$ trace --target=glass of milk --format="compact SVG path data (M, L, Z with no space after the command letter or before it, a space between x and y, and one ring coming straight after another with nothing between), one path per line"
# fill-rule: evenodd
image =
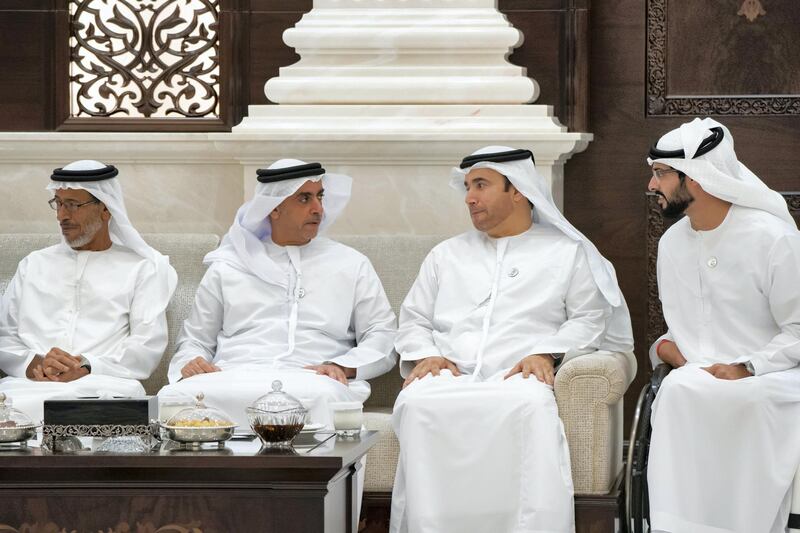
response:
M352 437L360 434L363 423L363 405L359 402L331 402L329 405L334 428L338 434L347 437Z

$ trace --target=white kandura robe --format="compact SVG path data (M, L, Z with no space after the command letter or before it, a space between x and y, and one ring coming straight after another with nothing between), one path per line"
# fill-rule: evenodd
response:
M786 524L792 479L800 463L800 330L800 232L764 211L733 205L721 225L710 231L694 231L685 217L666 232L659 243L658 268L659 292L669 330L663 337L674 341L687 359L687 365L670 373L663 383L654 404L648 474L652 529L679 533L783 533ZM737 363L749 360L753 363L757 376L731 381L716 379L701 368L716 363ZM660 339L651 348L651 358L655 358L655 349Z
M283 381L283 390L311 405L311 421L330 424L328 401L366 401L371 390L366 380L383 374L395 365L392 344L396 330L395 317L376 272L367 258L353 249L326 238L318 237L305 246L278 246L270 241L266 243L268 254L287 276L285 286L270 284L225 262L213 262L199 286L194 306L178 340L179 347L169 367L170 384L159 392L160 402L192 400L198 392L204 393L206 404L221 409L241 427L250 427L244 410L258 398L271 390L272 380ZM346 386L328 377L303 368L308 365L318 365L328 361L357 370L357 377ZM181 369L198 355L222 369L218 372L181 379Z
M405 374L421 358L440 355L456 363L463 376L454 378L449 372L415 381L401 392L395 404L392 422L401 447L393 494L390 532L395 533L500 532L570 532L574 530L573 491L568 446L551 386L520 375L505 381L502 376L525 356L544 353L583 353L604 347L605 333L613 311L593 281L582 245L552 228L535 226L521 235L494 240L474 230L443 242L431 251L402 307L396 345Z
M153 308L154 294L163 284L157 280L153 263L122 246L115 244L105 251L74 251L63 243L31 253L22 260L4 295L0 309L0 368L10 376L0 380L0 391L12 398L14 406L36 421L42 420L43 400L57 396L74 397L103 395L126 396L142 396L146 393L138 380L146 379L158 365L167 344L167 324L164 310ZM55 346L73 355L84 355L91 364L91 374L68 383L33 381L25 377L25 371L35 355L44 355Z

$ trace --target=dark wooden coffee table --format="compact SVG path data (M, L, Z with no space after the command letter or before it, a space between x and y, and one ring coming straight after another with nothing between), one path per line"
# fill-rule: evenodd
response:
M355 533L357 529L356 473L360 468L360 460L377 440L377 432L365 431L356 439L318 434L319 445L288 452L261 450L258 441L229 441L224 450L178 451L161 449L155 452L135 455L80 452L69 454L50 454L37 448L25 450L0 450L0 532L133 533L248 533L252 532Z

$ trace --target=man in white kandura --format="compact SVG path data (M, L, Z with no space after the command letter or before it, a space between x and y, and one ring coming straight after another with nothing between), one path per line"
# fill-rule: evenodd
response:
M597 350L628 353L633 349L630 319L611 264L561 214L553 202L548 183L535 169L532 152L490 145L463 160L450 185L463 192L475 229L438 244L424 260L419 275L402 305L396 345L406 383L394 406L393 424L401 449L393 493L390 531L394 533L501 532L574 532L573 490L569 452L552 389L556 367L565 360Z
M116 168L94 161L77 161L53 172L48 188L54 195L49 204L56 211L63 238L61 243L32 253L22 260L3 297L0 309L0 369L10 376L0 380L0 390L14 400L14 406L36 420L41 420L44 400L56 396L66 397L108 395L139 396L146 394L138 380L146 379L158 365L167 344L167 327L165 311L177 282L177 276L166 257L147 245L128 219Z
M664 234L659 243L657 270L660 296L668 331L651 346L653 364L664 361L676 369L665 378L654 402L648 476L652 529L674 533L776 533L785 531L789 509L792 479L800 463L800 253L800 235L781 195L771 190L737 159L729 130L712 119L696 119L664 135L650 151L648 162L654 171L648 187L660 196L659 201L665 215L687 214Z
M284 391L310 404L312 422L329 423L328 401L366 401L371 390L366 380L380 375L395 366L392 344L396 329L395 318L373 266L363 254L332 240L316 236L339 217L350 197L351 177L327 173L320 164L284 159L259 172L255 198L242 206L220 247L204 259L209 268L198 288L195 304L179 338L177 351L169 366L169 384L159 394L160 401L189 400L202 391L206 403L222 410L241 426L248 427L245 407L270 390L272 381L281 380Z

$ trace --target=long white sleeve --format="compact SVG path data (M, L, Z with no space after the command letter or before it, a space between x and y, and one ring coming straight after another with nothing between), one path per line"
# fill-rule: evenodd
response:
M393 351L393 343L396 332L396 318L389 303L380 280L369 261L364 261L360 266L357 277L351 324L355 334L356 345L346 353L330 360L344 367L357 369L357 379L371 379L389 371L395 365L396 357Z
M564 302L567 319L559 328L555 334L537 340L529 350L529 354L565 353L573 350L590 351L598 348L604 337L609 319L611 318L612 308L600 291L595 283L584 252L582 248L578 248Z
M18 333L18 323L19 303L22 297L23 281L26 272L27 258L24 258L19 264L17 269L0 302L0 370L13 377L25 377L26 370L36 353L20 340Z
M202 357L209 362L213 361L217 346L217 337L222 327L224 310L222 290L218 270L213 264L207 271L199 284L192 309L184 323L176 343L177 349L169 364L168 377L170 383L174 383L181 379L181 369L191 360L197 357Z
M129 334L116 350L108 353L81 353L89 360L93 374L141 380L148 378L157 367L166 348L168 339L168 331L165 308L154 314L152 308L153 302L164 302L164 297L155 297L156 293L164 286L152 264L148 263L146 267L141 269L132 297L129 315ZM166 271L160 275L167 275Z
M739 356L736 362L751 361L757 375L789 369L800 365L800 234L796 233L778 240L772 248L769 259L768 285L766 289L771 315L780 329L779 333L760 349Z
M649 348L648 352L653 369L663 362L656 352L658 345L664 340L676 342L668 328L668 330L660 336ZM659 297L661 300L661 280L663 264L663 261L657 261L656 267L657 281L659 292ZM659 242L659 254L661 251L661 247Z
M412 363L423 358L442 355L435 342L433 335L434 329L433 320L434 310L438 289L434 252L430 252L422 263L419 273L409 292L401 305L398 329L394 347L400 356L401 364L401 373L405 374L413 367Z

